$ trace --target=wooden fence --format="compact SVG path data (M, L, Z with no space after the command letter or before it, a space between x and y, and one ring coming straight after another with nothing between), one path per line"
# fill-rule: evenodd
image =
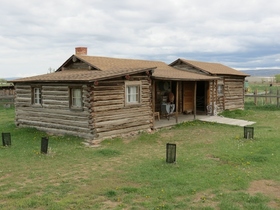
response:
M5 108L11 108L9 107L14 106L14 95L0 95L0 106L3 106Z
M258 90L255 90L253 93L249 94L245 94L245 98L249 98L253 99L254 104L257 105L274 104L278 107L280 106L279 101L280 95L280 91L279 89L275 90L269 89L271 90L265 89L267 90L258 92Z

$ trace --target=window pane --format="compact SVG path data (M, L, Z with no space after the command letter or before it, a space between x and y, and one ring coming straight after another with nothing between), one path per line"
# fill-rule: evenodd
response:
M82 102L81 89L72 89L72 106L77 107L82 107Z
M217 89L219 90L217 90L218 94L223 94L223 85L218 85Z
M127 86L127 102L133 103L137 103L138 102L139 104L139 86Z
M41 104L41 89L39 88L34 88L34 104Z

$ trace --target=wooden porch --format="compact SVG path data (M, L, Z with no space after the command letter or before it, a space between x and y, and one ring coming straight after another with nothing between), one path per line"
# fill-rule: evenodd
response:
M175 113L172 117L171 115L168 121L168 119L163 117L159 120L156 118L154 123L154 127L155 129L159 129L161 128L173 126L177 124L176 121L176 116ZM193 114L186 114L188 115L182 114L178 114L178 123L181 123L189 121L198 120L206 117L208 115L204 114L196 115L195 118Z

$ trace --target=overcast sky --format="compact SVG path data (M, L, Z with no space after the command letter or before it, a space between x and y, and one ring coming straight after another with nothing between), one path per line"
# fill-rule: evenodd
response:
M0 78L29 76L48 73L49 68L56 69L70 57L74 52L75 47L81 46L88 47L88 55L141 59L160 60L169 63L178 58L221 63L237 69L246 68L280 68L280 0L274 0L128 0L49 0L45 1L37 0L2 0L0 8Z

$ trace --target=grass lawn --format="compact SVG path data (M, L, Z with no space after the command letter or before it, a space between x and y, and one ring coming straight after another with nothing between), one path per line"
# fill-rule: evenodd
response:
M227 116L256 121L253 140L243 139L243 127L224 125L194 121L178 125L171 129L164 129L153 134L142 134L130 138L106 140L101 143L100 147L94 148L84 147L82 139L70 136L49 136L49 142L48 155L40 154L40 148L41 138L48 134L29 128L16 128L14 124L14 108L6 109L0 108L0 132L11 132L12 142L12 147L0 147L0 209L91 209L180 209L209 210L213 209L228 210L248 209L257 210L280 209L280 157L279 150L280 110L269 107L256 108L252 107L244 111L224 112ZM166 143L175 143L177 147L177 164L169 164L165 163Z

